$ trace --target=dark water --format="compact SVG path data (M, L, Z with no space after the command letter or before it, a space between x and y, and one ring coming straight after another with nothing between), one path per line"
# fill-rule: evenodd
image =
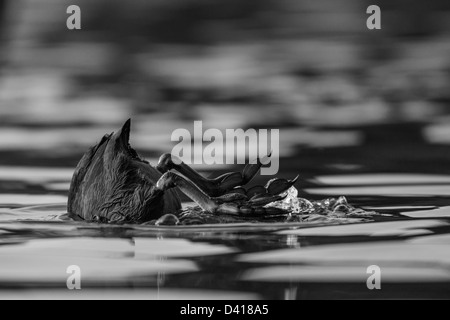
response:
M73 167L34 164L32 152L24 152L28 165L3 164L0 168L0 298L90 298L199 299L290 299L317 298L449 298L450 271L449 267L450 223L450 174L435 172L437 167L423 168L419 165L417 172L406 172L402 163L390 162L393 155L387 152L378 154L378 163L384 171L367 166L364 171L359 164L326 167L333 149L319 150L304 148L304 156L281 158L282 176L290 176L297 167L300 173L313 167L297 185L303 198L316 199L345 195L352 205L380 213L361 222L344 217L332 219L318 217L305 222L289 223L249 223L169 227L93 224L64 220L66 195ZM82 271L82 290L77 292L66 289L67 269L71 265L78 265ZM378 265L382 271L382 290L367 290L367 267ZM365 153L364 145L350 150L340 146L334 149L351 153L346 162L364 162L357 158L358 152ZM431 154L443 147L424 144L417 147ZM71 156L76 163L76 151L62 150L54 158ZM91 136L90 130L74 129L79 137ZM70 135L55 136L55 144L71 139ZM52 132L64 132L66 128L54 128ZM139 142L139 129L134 137ZM405 159L405 163L421 160ZM388 171L385 166L388 161L391 165ZM8 151L11 158L15 152Z
M0 74L0 298L269 299L350 298L450 298L450 94L450 37L444 33L425 38L373 38L356 41L351 37L306 36L300 41L281 39L217 44L203 47L160 45L134 52L104 41L81 41L39 44L33 41L10 41L9 64ZM296 223L248 223L169 227L93 224L65 220L67 194L72 173L83 152L105 134L116 130L130 116L133 120L132 145L154 164L161 153L171 151L170 135L177 127L192 130L194 120L203 120L204 128L280 128L280 177L291 178L301 174L296 186L301 197L313 200L343 196L354 206L378 213L365 219L319 217ZM71 291L66 288L67 266L78 265L82 273L82 291ZM381 290L369 290L366 285L370 265L381 267ZM204 175L217 175L237 167L196 165ZM34 35L32 26L23 31L25 39ZM267 178L258 177L254 183L264 183Z

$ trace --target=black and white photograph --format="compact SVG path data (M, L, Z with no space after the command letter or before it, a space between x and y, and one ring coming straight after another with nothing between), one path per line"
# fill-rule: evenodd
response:
M165 311L170 318L213 318L251 316L275 318L285 306L301 306L280 300L450 300L450 4L449 0L149 0L0 0L0 300L167 300L168 304L146 306Z

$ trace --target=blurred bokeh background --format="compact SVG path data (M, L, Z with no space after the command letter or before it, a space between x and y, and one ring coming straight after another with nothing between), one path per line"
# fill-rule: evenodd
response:
M0 0L0 297L74 298L66 287L66 266L75 264L83 268L82 297L120 297L212 299L381 298L449 298L450 134L450 0L61 0ZM133 119L132 145L146 158L154 163L162 153L172 151L171 133L178 128L193 130L194 120L203 120L203 129L280 128L280 177L291 178L301 174L297 186L302 197L314 200L344 195L353 206L385 215L373 214L374 223L349 224L360 220L344 213L303 215L304 223L252 224L165 228L95 225L63 221L71 176L82 154L105 134L116 130L129 118ZM367 266L382 266L383 290L366 290ZM381 30L368 30L366 8L372 4L381 7ZM67 6L78 5L81 9L81 30L67 30ZM240 167L196 165L203 174L214 175ZM263 183L270 177L257 177L255 183Z
M176 128L193 129L193 120L203 120L203 128L280 128L281 176L291 176L298 172L306 178L319 174L371 172L409 172L444 173L450 169L450 2L443 0L428 1L308 0L132 0L128 1L110 0L0 0L0 165L73 168L84 151L104 134L115 130L128 118L134 119L132 145L151 162L174 146L169 137ZM366 8L374 3L381 8L381 30L368 30ZM66 29L67 7L74 4L81 8L81 30ZM199 166L206 173L222 167Z

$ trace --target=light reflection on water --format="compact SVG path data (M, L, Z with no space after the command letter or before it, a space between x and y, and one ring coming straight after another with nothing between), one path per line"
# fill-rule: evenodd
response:
M401 284L409 284L411 297L450 297L449 290L438 286L449 283L448 238L450 231L450 176L438 166L423 166L422 152L441 161L440 148L419 143L415 154L407 154L402 161L413 161L414 170L404 172L402 165L396 165L390 157L398 151L401 157L403 139L384 150L383 138L364 145L373 133L356 128L285 127L281 129L280 175L290 178L299 173L301 178L298 187L305 198L319 199L344 195L352 205L382 213L373 222L359 223L346 218L320 219L299 223L250 223L173 227L97 225L67 220L65 203L73 169L82 152L104 134L116 130L116 126L107 121L80 128L79 123L64 127L28 127L24 117L10 119L12 126L3 130L0 136L0 151L6 155L0 167L0 298L80 298L108 298L179 299L189 295L189 299L235 299L333 297L342 298L401 297L406 293ZM172 130L179 127L192 128L193 121L160 113L138 117L133 125L132 144L154 164L161 153L170 151L170 135ZM366 268L371 264L379 265L383 271L383 293L369 294L365 284L367 277ZM224 106L219 113L225 127L255 123L254 110L243 112L240 119L226 114L237 114L235 109ZM78 293L65 290L67 266L74 264L82 267L83 291ZM208 176L236 167L231 166L200 166L196 168ZM201 112L206 115L214 113L214 106L203 107ZM264 183L267 177L257 177L254 183ZM375 150L376 161L371 162L370 150ZM205 128L214 126L214 121L205 121ZM340 160L342 153L348 157Z
M367 52L374 48L346 39L273 40L266 43L217 44L199 51L187 46L173 47L156 44L151 50L122 56L117 46L101 42L57 43L53 48L25 42L25 49L12 46L13 62L27 67L2 69L0 84L0 298L122 298L181 299L311 298L450 297L450 262L448 257L450 226L449 130L448 91L448 56L448 34L432 41L401 39L387 43L397 55L385 61L367 61ZM280 176L290 178L300 174L298 186L302 197L316 199L345 195L351 205L381 212L369 222L355 223L346 218L326 219L297 223L251 223L173 227L97 225L67 220L65 203L73 169L84 151L104 134L115 130L129 117L133 118L132 145L154 164L160 154L171 150L170 135L177 128L192 129L194 120L203 120L204 128L280 128ZM74 264L82 268L82 292L66 290L67 266ZM368 291L366 269L371 263L382 267L382 291ZM205 174L220 174L229 167L199 165L198 169ZM122 65L124 75L110 67L124 62L135 64L134 71ZM265 183L264 178L257 177L254 183Z
M417 296L448 296L448 291L434 291L433 284L450 282L448 251L450 224L450 210L445 206L435 210L432 197L425 204L405 206L400 196L398 205L379 202L378 206L382 212L396 213L376 222L347 224L345 220L329 222L239 224L172 227L98 225L64 220L66 190L56 188L60 194L52 194L52 189L35 194L0 194L0 289L0 298L90 298L119 298L122 294L139 299L184 299L188 293L190 299L236 299L285 298L288 291L290 298L299 298L298 292L314 297L314 284L341 285L342 295L322 290L324 297L352 297L364 290L367 277L366 268L373 264L380 265L383 273L384 297L399 297L401 290L390 286L405 284L421 286L424 290L414 289ZM323 184L313 189L322 195L328 194L327 186L346 186L334 188L339 194L364 195L364 190L354 184L363 183L375 190L384 188L397 189L397 196L408 193L409 184L423 184L421 195L428 194L427 189L435 190L433 182L449 189L447 176L429 175L399 175L379 174L376 179L367 179L357 175L339 175L312 179ZM70 169L2 168L0 176L4 180L46 185L58 184L68 185ZM83 289L79 294L64 289L67 278L66 267L74 264L81 266ZM408 216L428 218L411 220ZM395 186L396 181L402 182L402 186ZM354 291L355 284L361 287ZM377 210L376 204L370 210Z

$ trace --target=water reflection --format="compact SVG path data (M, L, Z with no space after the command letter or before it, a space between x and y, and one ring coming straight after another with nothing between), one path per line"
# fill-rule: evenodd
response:
M384 11L382 32L367 33L360 11L368 3L292 1L222 1L212 4L201 1L143 2L79 1L83 9L83 34L66 32L63 1L0 1L0 298L58 298L245 299L360 298L449 297L448 243L450 207L449 94L450 38L446 21L434 18L448 15L448 3L440 0L432 7L415 0L406 11L401 5L380 1ZM280 128L280 176L290 178L300 173L299 196L313 200L345 195L351 204L378 213L361 219L315 217L306 221L286 223L247 223L169 227L93 224L68 219L65 203L73 169L87 147L117 128L128 118L133 118L132 145L154 164L160 154L172 150L171 133L178 128L192 129L193 120L202 120L205 128ZM367 264L381 265L386 282L381 292L368 292L365 285ZM80 264L84 277L82 294L65 290L67 265ZM198 169L205 175L219 175L232 167L199 165ZM264 183L267 177L256 177L254 184Z

